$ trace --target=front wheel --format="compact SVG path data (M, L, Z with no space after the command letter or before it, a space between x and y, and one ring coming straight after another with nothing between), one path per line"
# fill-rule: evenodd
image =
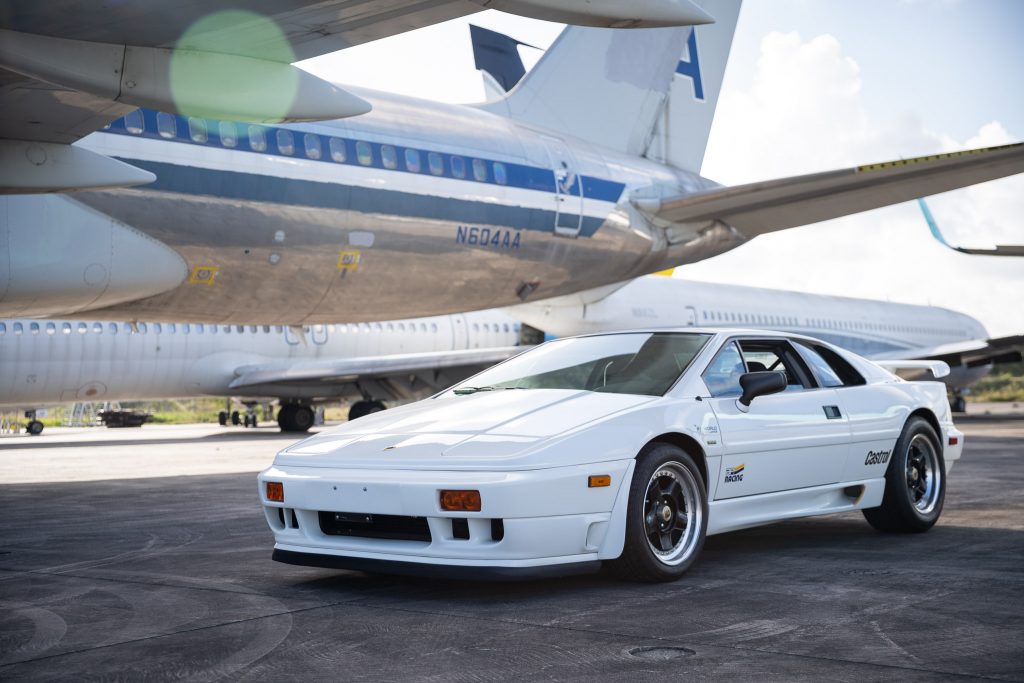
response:
M609 564L612 571L623 579L652 582L677 580L689 567L701 552L706 535L708 512L706 486L699 469L690 456L680 448L668 444L657 443L646 446L637 459L628 499L624 550L621 556Z
M937 522L943 508L945 489L945 465L939 438L932 426L923 418L913 417L906 424L897 442L885 476L885 490L881 507L862 510L864 516L873 527L881 531L921 533L928 530Z

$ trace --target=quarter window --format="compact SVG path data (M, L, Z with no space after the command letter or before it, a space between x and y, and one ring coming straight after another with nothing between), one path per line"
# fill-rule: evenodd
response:
M290 130L278 129L276 132L276 139L278 150L281 154L290 155L294 154L294 137Z
M306 156L311 159L315 160L319 160L322 155L321 141L318 135L311 133L306 133L304 136L304 144Z
M206 121L200 118L190 117L188 121L189 134L192 141L201 144L205 144L208 140L208 131Z
M797 342L796 345L804 358L811 366L821 386L826 387L836 387L843 386L843 382L820 354L805 344Z
M357 159L361 165L368 166L372 165L373 159L372 147L368 142L362 141L356 142Z
M381 146L381 153L382 165L387 169L393 170L397 168L398 163L396 150L394 146L385 144Z
M176 116L165 112L158 112L156 115L157 130L160 136L166 138L172 138L176 137Z
M485 161L480 159L473 159L472 164L473 176L476 181L486 182L488 178L487 171L487 166Z
M218 124L218 133L221 145L230 148L235 148L238 143L238 136L237 129L234 123L229 121L220 121Z
M428 155L428 164L431 175L440 176L444 174L444 167L443 158L440 153L430 152Z
M329 138L329 149L332 160L339 163L343 163L347 160L346 145L344 139L333 138Z
M265 133L262 127L254 125L249 125L248 130L249 146L253 151L260 152L266 151L267 147L267 143Z
M404 152L404 156L406 169L410 172L417 173L421 172L421 165L419 152L417 150L406 148Z

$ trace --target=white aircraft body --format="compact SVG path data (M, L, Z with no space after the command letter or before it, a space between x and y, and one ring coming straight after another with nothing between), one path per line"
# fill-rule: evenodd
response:
M954 391L953 408L961 413L965 407L961 391L988 373L994 362L1020 360L1024 336L991 339L981 322L967 315L943 308L730 285L689 281L675 277L645 276L619 287L610 287L513 307L507 311L530 326L558 336L631 329L684 326L755 328L803 334L826 341L878 362L944 360L950 367L950 374L940 378ZM914 364L903 363L894 366L905 370L901 374L912 378L917 370L906 370Z
M277 421L285 431L305 431L313 424L313 401L329 399L357 399L349 413L353 417L384 408L380 401L424 397L519 352L520 324L501 312L487 311L464 314L373 323L313 325L303 328L263 325L225 325L186 323L129 323L77 320L0 320L0 405L29 408L58 403L219 396L256 399L277 398L282 402ZM33 419L29 430L41 430L43 424Z
M296 60L478 9L469 2L240 2L231 7L268 10L281 35L276 41L257 30L259 22L201 18L220 5L189 0L169 14L113 5L85 21L75 2L17 0L0 19L0 98L0 301L0 316L147 320L284 324L306 324L393 319L491 308L589 289L719 254L757 235L862 211L1024 171L1024 144L938 155L725 188L699 174L739 10L739 0L621 3L524 0L488 4L554 19L559 10L599 26L701 24L687 27L619 30L570 26L517 86L499 99L466 107L328 84L286 63L264 58L283 45Z

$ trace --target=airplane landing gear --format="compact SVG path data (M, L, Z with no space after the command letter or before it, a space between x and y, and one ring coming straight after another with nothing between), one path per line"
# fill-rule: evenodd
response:
M950 400L950 408L953 413L966 413L966 401L963 394L960 390L954 390L952 398Z
M26 432L33 436L41 434L44 428L43 422L35 419L31 419L28 423L26 427Z
M372 413L383 411L387 408L381 401L373 400L360 400L351 405L348 416L348 420L351 421Z
M307 432L314 423L315 415L311 406L294 403L286 403L282 404L278 412L277 421L282 431L289 432Z

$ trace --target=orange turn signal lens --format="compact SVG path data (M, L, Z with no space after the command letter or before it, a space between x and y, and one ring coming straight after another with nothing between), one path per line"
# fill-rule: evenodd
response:
M266 482L266 497L268 501L279 502L284 502L284 494L283 483L279 482Z
M593 475L588 478L588 487L592 488L599 487L609 487L611 484L611 475Z
M440 495L441 509L447 511L481 511L481 497L479 491L475 490L441 490Z

